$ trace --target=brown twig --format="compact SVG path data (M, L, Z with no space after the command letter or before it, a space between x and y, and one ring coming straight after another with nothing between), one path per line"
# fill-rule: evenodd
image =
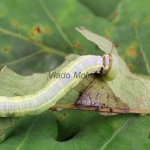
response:
M68 104L64 105L62 104L58 104L56 105L51 108L50 109L50 110L57 111L61 109L69 109L74 110L89 111L104 112L110 113L125 114L133 113L140 114L150 114L150 110L131 109L125 108L102 108L98 109L97 107L78 107L73 104L67 105Z

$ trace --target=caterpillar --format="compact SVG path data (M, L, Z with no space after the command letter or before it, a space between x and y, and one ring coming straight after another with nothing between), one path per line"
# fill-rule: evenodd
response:
M8 117L12 116L19 117L27 115L35 115L40 113L55 105L57 101L63 97L70 89L75 87L82 79L83 78L76 78L74 77L74 73L86 73L90 74L94 73L98 73L104 76L104 79L109 80L111 80L115 78L117 74L118 66L118 61L116 56L111 54L106 54L102 56L89 55L81 56L79 56L70 62L66 65L62 67L59 71L60 74L65 72L69 74L69 78L54 78L48 82L46 86L42 89L38 91L34 94L32 95L20 96L8 97L4 96L0 96L0 117Z

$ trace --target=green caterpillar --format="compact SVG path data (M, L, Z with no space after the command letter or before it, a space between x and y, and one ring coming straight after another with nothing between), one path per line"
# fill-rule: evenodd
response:
M77 85L81 80L81 78L78 78L74 77L74 73L87 73L85 74L97 73L105 75L105 79L112 80L117 74L118 62L117 58L113 55L109 54L108 54L101 56L87 55L83 56L79 56L75 59L63 67L59 72L60 74L67 73L69 76L66 78L54 78L50 80L44 88L38 91L33 95L19 96L9 97L1 96L0 99L0 116L2 117L15 116L17 117L27 115L33 115L38 114L42 112L55 105L57 101L63 97L69 90Z

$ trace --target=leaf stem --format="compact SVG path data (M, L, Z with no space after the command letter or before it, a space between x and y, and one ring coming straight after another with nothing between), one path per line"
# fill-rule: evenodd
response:
M57 110L66 109L78 110L85 111L91 111L102 112L111 113L124 114L128 114L132 113L139 114L150 114L150 110L145 110L135 109L119 108L105 108L89 107L78 107L73 104L65 104L67 105L60 104L56 104L56 105L49 109L50 110L59 111Z

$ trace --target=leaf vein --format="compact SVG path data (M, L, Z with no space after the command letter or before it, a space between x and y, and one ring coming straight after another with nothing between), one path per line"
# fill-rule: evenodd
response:
M33 128L38 118L38 115L36 118L30 127L31 128L28 128L27 132L24 138L20 144L19 146L18 144L18 148L17 146L16 150L20 150L23 145L27 139L28 137L28 136Z
M76 52L77 51L73 48L72 44L67 36L64 32L59 24L56 20L54 16L53 16L51 12L46 6L43 2L44 1L39 0L39 2L41 5L41 7L50 20L51 21L52 21L55 26L57 30L65 41L66 41L73 51L75 54Z
M7 35L20 39L31 43L38 47L40 47L40 48L44 50L42 51L46 51L47 53L47 51L52 53L55 54L62 56L66 56L67 54L56 49L45 46L45 45L33 42L32 42L26 37L20 34L15 33L6 29L0 27L0 32Z
M119 128L118 129L118 130L113 133L115 134L111 134L113 135L106 141L108 142L104 142L106 143L100 148L100 150L104 150L110 143L111 142L113 141L116 136L120 133L129 122L130 121L132 117L131 117Z

